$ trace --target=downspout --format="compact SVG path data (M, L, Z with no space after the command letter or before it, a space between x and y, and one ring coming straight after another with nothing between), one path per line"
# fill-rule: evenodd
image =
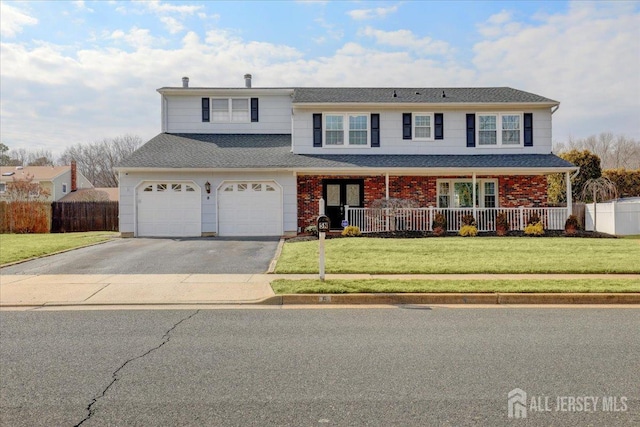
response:
M559 103L558 105L553 108L552 107L551 114L552 116L559 108Z
M385 199L388 200L389 200L389 172L385 173Z
M473 216L474 218L477 222L477 211L476 196L477 198L476 189L477 178L475 172L473 172L472 177L472 196Z
M570 172L566 172L566 188L567 196L566 194L567 202L567 210L568 216L572 215L572 202L573 204L572 195L572 180L579 174L580 170L579 166L578 169L572 176L568 176Z

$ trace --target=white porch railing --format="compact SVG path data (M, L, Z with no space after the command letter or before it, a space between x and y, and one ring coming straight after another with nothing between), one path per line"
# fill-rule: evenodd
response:
M461 226L462 218L466 215L474 215L474 208L436 208L432 207L424 208L381 209L357 208L345 206L345 218L350 225L358 226L363 233L394 231L432 231L432 223L436 213L443 213L447 220L447 231L458 232ZM478 231L495 231L495 223L498 213L505 213L509 222L511 230L523 230L531 216L538 215L545 229L550 230L563 230L568 214L567 208L561 207L519 207L517 208L475 208L475 215Z

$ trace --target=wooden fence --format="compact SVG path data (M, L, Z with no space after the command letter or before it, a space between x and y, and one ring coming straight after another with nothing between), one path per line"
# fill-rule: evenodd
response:
M119 204L115 201L106 201L102 202L53 202L51 212L52 217L50 233L76 232L95 231L118 231L118 224Z

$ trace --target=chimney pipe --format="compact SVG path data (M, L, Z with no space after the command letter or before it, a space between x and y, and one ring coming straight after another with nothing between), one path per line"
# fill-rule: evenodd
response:
M251 82L252 76L251 74L246 74L244 75L245 83L245 87L247 88L251 88L252 86Z
M72 159L71 164L71 192L75 192L77 189L77 168L76 161Z
M184 88L188 88L189 86L189 77L183 77L182 80L182 87Z

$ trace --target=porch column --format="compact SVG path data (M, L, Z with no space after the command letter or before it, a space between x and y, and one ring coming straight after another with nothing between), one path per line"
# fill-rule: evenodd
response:
M388 172L386 173L385 174L385 199L388 200L389 198L389 176Z
M477 222L477 215L476 194L476 174L475 171L472 175L472 198L473 214L474 220L475 218Z
M566 186L566 194L567 208L567 212L568 216L572 215L572 191L571 174L568 170L565 174Z

